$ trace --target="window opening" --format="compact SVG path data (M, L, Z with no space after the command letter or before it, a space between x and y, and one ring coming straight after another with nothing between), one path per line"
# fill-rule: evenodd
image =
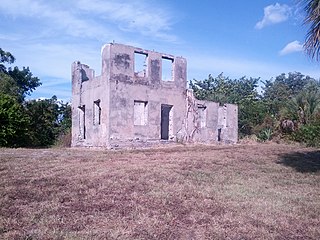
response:
M165 81L173 81L173 59L171 58L166 57L162 57L162 80Z
M85 117L85 105L83 105L78 107L79 124L79 137L80 139L84 139L86 138L86 134Z
M146 77L147 75L147 64L148 54L139 52L134 52L134 72L136 76L142 77Z
M218 109L218 141L224 141L224 131L227 126L227 106L225 105L224 104L221 108L221 105Z
M100 99L99 99L95 101L94 100L93 109L93 124L96 125L100 125L101 123L101 114Z
M223 107L219 107L218 110L218 124L222 126L223 128L227 126L227 108L225 104Z
M134 104L134 125L147 125L148 119L148 113L147 102L145 101L136 101L135 99Z
M198 107L199 118L200 124L200 128L205 128L207 124L207 111L206 106L205 106L201 104L199 104Z

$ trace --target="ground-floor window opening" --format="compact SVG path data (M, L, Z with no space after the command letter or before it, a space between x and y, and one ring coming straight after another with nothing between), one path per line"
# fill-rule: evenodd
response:
M199 104L198 105L198 109L200 128L205 128L207 124L207 109L205 105Z
M93 124L96 125L100 125L101 123L101 114L100 99L99 99L95 101L94 100L93 109Z
M85 117L85 105L83 105L78 107L78 111L79 127L79 139L84 139L86 138L86 134Z
M134 125L147 125L148 121L148 110L147 105L148 105L146 101L139 101L135 100L134 103Z

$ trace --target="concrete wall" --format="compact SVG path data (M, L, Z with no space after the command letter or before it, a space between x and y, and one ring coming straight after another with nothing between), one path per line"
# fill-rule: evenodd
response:
M187 64L184 58L119 44L108 44L102 50L102 71L101 76L96 77L93 70L79 62L72 63L72 146L101 146L111 148L115 147L142 146L161 141L186 142L218 142L218 128L222 128L223 141L237 142L237 114L237 105L226 105L225 109L220 107L218 103L195 100L192 91L187 90ZM138 65L139 59L143 59L142 71ZM172 70L164 69L169 66Z
M110 52L111 66L110 70L111 74L110 79L110 107L110 146L118 146L122 141L129 142L137 140L141 141L154 140L160 140L161 103L173 106L173 132L175 132L177 127L182 124L184 116L184 94L186 74L186 60L172 56L165 56L173 60L173 70L174 74L173 81L161 81L161 61L163 54L122 45L113 45ZM147 122L143 125L134 125L134 106L135 102L145 103L147 114ZM134 55L135 52L147 54L146 74L142 76L134 71L135 60ZM172 140L175 136L171 136Z

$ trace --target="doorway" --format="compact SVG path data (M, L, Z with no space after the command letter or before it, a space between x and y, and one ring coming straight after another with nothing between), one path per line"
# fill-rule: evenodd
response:
M164 140L169 140L169 136L172 135L172 105L161 104L161 139Z

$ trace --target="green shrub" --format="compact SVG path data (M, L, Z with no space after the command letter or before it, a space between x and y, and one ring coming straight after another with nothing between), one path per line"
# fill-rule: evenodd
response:
M265 142L263 141L267 141L271 140L272 136L272 130L269 128L265 129L263 129L263 130L259 132L258 137L259 140Z
M313 147L320 147L320 122L318 122L314 124L309 124L301 126L292 136L293 136L293 140L304 143L308 146Z

